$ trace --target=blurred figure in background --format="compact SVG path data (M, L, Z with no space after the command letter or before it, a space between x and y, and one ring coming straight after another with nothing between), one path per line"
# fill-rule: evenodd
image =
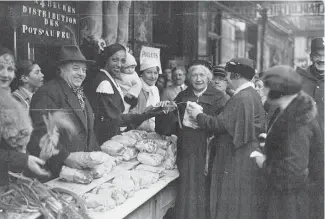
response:
M227 73L224 67L220 66L216 66L214 67L213 68L213 75L212 82L215 88L221 91L226 95L226 99L229 100L230 97L226 92L228 85L226 78L227 74Z
M37 63L27 60L26 60L21 61L21 62L17 72L17 79L19 87L12 93L15 98L26 108L29 109L30 103L33 95L36 90L43 85L44 81L44 75L41 71L41 69Z
M160 74L158 77L158 79L156 83L156 87L158 88L160 97L162 96L162 92L163 92L167 85L167 80L165 76L166 75Z
M170 86L165 89L162 94L161 99L163 101L170 100L168 101L173 101L178 94L179 93L182 91L184 91L187 87L185 84L186 75L186 71L185 68L181 67L174 67L172 71L172 78L173 86Z
M164 74L167 80L166 85L166 87L173 86L172 77L172 71L171 67L167 66L164 70L163 68L163 76Z
M256 78L254 84L255 82L255 88L259 95L260 95L262 103L264 104L262 105L265 105L267 98L266 93L266 89L265 89L263 80L260 78Z

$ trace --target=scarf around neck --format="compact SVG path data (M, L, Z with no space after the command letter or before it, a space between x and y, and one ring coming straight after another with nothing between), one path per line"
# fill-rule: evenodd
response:
M142 83L142 89L149 94L146 104L146 107L151 106L151 105L154 106L159 102L160 102L160 98L158 89L155 85L151 86L150 86L144 81L142 77L140 79Z

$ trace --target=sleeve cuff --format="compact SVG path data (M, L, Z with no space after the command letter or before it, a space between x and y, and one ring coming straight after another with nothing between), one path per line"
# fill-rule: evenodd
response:
M58 155L54 156L48 160L48 166L51 172L54 177L58 177L63 165L64 165L64 162L70 154L70 152L64 149L63 150L62 149Z

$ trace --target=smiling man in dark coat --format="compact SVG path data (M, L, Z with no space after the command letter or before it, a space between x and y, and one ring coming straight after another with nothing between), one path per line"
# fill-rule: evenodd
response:
M90 61L86 60L77 46L63 46L61 50L60 56L58 64L59 76L40 88L33 96L30 107L30 113L34 127L34 130L27 148L30 153L38 157L40 152L39 143L41 138L47 132L45 123L42 116L53 112L57 110L62 110L68 114L75 127L76 134L70 137L66 132L61 132L58 146L60 150L59 154L54 156L47 161L47 165L54 177L58 176L63 165L75 168L81 168L82 160L79 152L88 152L100 149L93 130L94 118L92 109L87 99L84 95L81 85L86 76L87 64L90 64Z
M258 139L259 133L264 132L265 122L265 112L260 97L254 88L254 84L250 81L253 77L255 73L255 64L253 60L242 58L236 58L228 62L226 66L227 75L226 79L231 88L235 90L234 95L227 102L222 113L217 116L210 116L204 113L200 113L199 107L192 105L193 107L189 109L189 114L197 120L199 126L205 130L214 132L217 139L217 150L212 169L212 179L210 193L210 203L211 219L257 219L264 218L264 207L263 203L264 187L263 179L258 168L250 158L250 154L259 146Z

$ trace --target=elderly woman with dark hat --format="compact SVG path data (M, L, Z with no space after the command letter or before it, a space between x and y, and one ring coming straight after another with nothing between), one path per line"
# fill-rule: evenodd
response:
M278 107L278 109L269 123L265 147L266 151L266 156L259 156L255 158L258 165L265 168L267 177L268 187L268 199L267 218L278 219L301 219L310 218L308 212L309 208L307 191L308 185L308 180L311 184L316 183L323 185L324 169L324 147L323 134L317 119L317 107L314 100L307 94L302 91L302 81L300 75L292 68L288 66L275 66L268 70L264 76L265 86L268 90L268 102ZM321 187L319 192L322 192Z
M156 116L156 132L165 135L175 134L178 136L177 149L177 164L180 174L178 181L176 204L176 218L181 219L185 218L190 219L204 218L209 218L209 180L208 176L209 150L208 146L209 139L213 136L213 132L209 132L204 128L198 127L197 124L190 119L187 112L189 102L195 102L199 105L201 110L208 115L218 115L222 110L226 102L225 95L220 91L215 89L210 82L212 78L212 74L210 70L202 64L194 63L188 70L188 75L190 84L186 90L180 92L174 100L178 107L179 111L179 117L177 112L173 112L166 115Z
M226 79L231 89L235 90L234 94L228 101L224 108L223 112L216 116L212 116L202 112L197 104L191 104L188 110L191 117L197 121L199 127L207 131L213 132L217 139L217 152L213 163L212 172L212 179L210 193L210 206L211 218L215 219L234 218L242 218L257 219L264 218L263 211L263 178L260 176L258 167L251 161L250 154L259 147L258 138L259 134L264 132L265 114L259 95L254 89L254 85L251 81L255 73L255 65L253 60L242 58L236 58L229 61L226 66L227 75Z
M78 46L68 45L61 48L59 59L57 63L58 69L58 73L57 77L50 81L35 92L32 98L30 109L30 114L33 122L34 128L30 141L27 147L29 153L39 157L41 150L39 146L41 138L47 133L47 127L43 118L57 111L63 111L68 113L68 120L72 122L74 129L74 135L72 135L66 130L60 130L60 135L57 146L59 153L51 157L47 162L47 166L51 172L53 177L58 177L63 165L74 168L81 169L84 165L85 160L83 158L84 152L88 152L100 150L93 130L94 120L93 112L88 100L84 94L82 84L86 76L87 67L94 62L85 59Z
M123 114L124 110L124 102L123 93L120 87L116 81L120 74L121 67L125 63L126 55L126 50L124 46L116 43L104 48L104 50L99 54L98 64L100 68L99 72L94 77L91 81L90 89L87 95L94 110L95 118L95 132L100 145L120 132L120 127L131 126L139 126L144 121L154 116L151 112L140 114Z
M28 170L38 175L43 175L47 176L49 173L45 171L42 167L45 163L44 161L34 156L26 154L26 147L33 129L30 117L29 118L28 110L23 107L19 102L14 99L10 92L10 85L15 76L15 59L13 53L6 48L0 46L0 124L0 187L5 185L8 183L9 179L8 171L17 172L21 172Z

